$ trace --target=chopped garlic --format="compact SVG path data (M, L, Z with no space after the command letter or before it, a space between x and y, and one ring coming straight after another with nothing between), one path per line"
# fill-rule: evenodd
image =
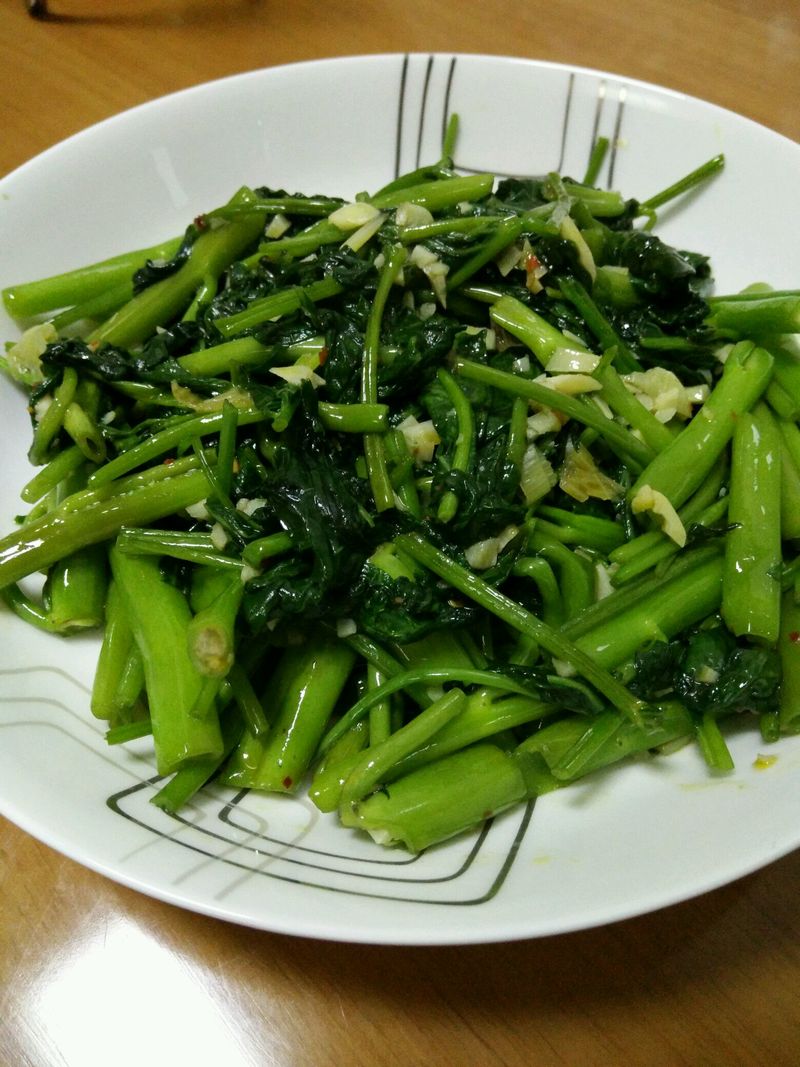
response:
M616 500L625 492L621 485L604 474L597 466L588 449L581 445L577 447L568 442L565 452L565 460L560 472L559 483L562 490L575 499L582 502L590 498L605 500Z
M242 583L245 584L253 578L256 577L260 574L260 570L248 564L244 564L241 569L240 576Z
M560 236L572 242L577 249L579 261L593 281L595 279L597 271L593 255L583 235L571 217L567 214L560 223Z
M597 561L594 568L594 585L595 599L599 601L614 592L614 587L612 583L612 575L615 569L618 569L618 565L613 564L609 566Z
M265 230L265 236L270 239L277 239L283 236L291 227L291 223L287 216L280 212L272 217Z
M350 618L337 620L336 628L337 636L340 638L345 638L354 634L357 633L357 625L354 619Z
M385 220L386 216L380 213L368 220L354 232L343 242L344 246L351 248L354 251L358 251L379 231Z
M549 461L534 444L529 444L523 456L520 478L520 487L527 503L530 504L542 498L557 484L558 478L556 473Z
M403 229L413 226L425 225L433 221L433 215L428 209L421 205L408 202L404 202L397 207L395 214L395 221L399 229Z
M412 414L396 426L403 435L410 454L418 464L429 462L433 457L435 447L440 443L441 439L436 430L434 423L430 419L420 423Z
M704 684L714 684L718 681L720 676L719 671L707 664L697 669L694 674L695 680Z
M516 535L519 529L515 526L510 525L500 532L497 536L483 541L477 542L465 549L465 556L470 567L474 570L485 570L493 566L497 561L499 554Z
M505 247L495 258L495 264L502 277L507 277L514 268L518 267L523 259L524 255L522 248L518 243L514 242Z
M297 363L289 366L269 368L272 373L280 377L290 384L299 385L305 382L309 382L315 389L325 384L324 380L319 376L309 367L301 363Z
M210 536L213 547L219 551L224 549L229 540L229 536L226 530L219 522L215 522L212 526L210 532Z
M342 231L354 231L382 214L377 207L365 201L360 201L346 204L333 211L327 218Z
M410 263L422 270L428 279L435 294L442 307L446 307L446 277L450 267L445 263L433 252L424 246L418 244L413 247L409 257Z
M8 369L14 379L30 385L38 383L43 380L40 358L49 343L57 339L57 331L51 321L34 325L25 330L19 340L10 347L6 354Z
M236 510L244 514L249 516L253 515L256 511L265 506L266 500L262 498L247 498L241 497L236 504Z
M526 355L514 360L512 367L514 371L519 373L528 374L531 368L530 357Z
M535 379L538 383L564 395L578 395L599 390L603 387L598 380L586 374L580 373L566 373L568 374L541 375Z
M546 365L547 374L553 374L557 372L591 374L597 367L600 361L600 357L581 348L573 348L566 346L557 347Z
M208 413L221 411L226 402L241 410L253 407L253 401L250 393L241 387L235 386L211 397L203 397L195 393L187 387L179 385L176 381L171 381L171 392L174 398L183 406L191 409L199 413Z
M666 496L648 485L644 485L634 496L631 505L634 515L647 511L651 512L657 520L663 532L675 542L679 547L683 547L686 543L687 538L686 531L676 510Z
M190 517L197 520L206 520L210 518L205 499L188 506L184 509Z
M549 408L544 408L527 418L526 436L529 441L533 440L537 437L547 433L555 433L559 431L567 420L566 416Z
M652 412L659 421L666 423L676 416L685 420L691 418L693 405L704 402L708 395L708 387L704 385L684 386L674 372L662 367L652 367L646 371L629 373L622 377L626 386L648 410Z

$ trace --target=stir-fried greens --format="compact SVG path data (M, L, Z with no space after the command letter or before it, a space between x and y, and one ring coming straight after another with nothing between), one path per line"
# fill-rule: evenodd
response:
M58 634L104 628L91 705L112 744L151 734L163 785L154 802L173 813L207 782L286 793L307 787L315 804L384 842L419 850L625 757L695 740L713 773L733 767L720 721L749 714L767 742L800 729L798 565L794 549L800 530L800 296L757 285L742 294L714 297L708 258L666 245L653 231L658 207L719 171L720 157L644 203L593 186L601 145L583 182L552 173L533 180L457 174L450 159L452 126L443 159L352 201L243 187L227 204L196 218L181 237L83 269L4 290L5 307L27 328L7 349L2 367L29 392L35 474L21 494L31 511L0 544L0 585L6 605L31 623ZM47 574L41 598L18 583L39 570Z

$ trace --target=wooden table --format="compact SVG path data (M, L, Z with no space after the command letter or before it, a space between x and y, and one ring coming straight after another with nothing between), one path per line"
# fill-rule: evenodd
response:
M33 1067L147 1064L303 1065L682 1064L795 1064L800 1062L800 852L704 898L607 928L532 942L465 948L407 949L330 944L259 933L187 913L138 895L75 865L0 819L0 1065ZM300 0L51 0L52 20L30 20L22 0L5 0L0 9L0 171L4 174L56 141L122 109L198 82L248 69L329 55L395 51L491 52L557 60L611 70L708 98L800 140L800 7L795 0L638 0L528 2L461 0L345 0L329 4ZM797 230L796 205L787 205L787 228Z

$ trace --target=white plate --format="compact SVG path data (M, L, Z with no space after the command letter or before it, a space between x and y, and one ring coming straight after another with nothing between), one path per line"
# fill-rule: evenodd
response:
M323 938L381 943L460 943L513 939L573 930L649 911L716 887L772 861L800 844L800 737L781 742L774 767L757 771L753 762L764 747L754 729L732 740L737 770L727 779L711 779L691 748L656 762L632 764L498 818L483 832L414 857L384 850L338 827L304 800L215 792L177 819L149 805L154 772L145 741L127 750L107 748L87 706L97 642L45 637L4 612L0 616L0 811L27 831L89 867L162 900L255 927ZM399 55L341 59L259 71L201 86L124 113L54 147L0 182L1 286L62 270L181 232L187 220L225 200L241 183L347 195L380 186L397 173L438 157L445 114L457 111L463 123L455 161L460 168L534 174L558 168L580 178L596 135L607 134L616 145L599 181L645 199L717 152L726 153L727 168L711 187L665 213L659 232L675 244L711 254L721 292L761 279L784 288L800 282L800 245L787 238L787 217L800 186L800 147L750 121L697 100L616 76L555 65L488 57ZM31 474L24 459L30 431L21 396L4 381L0 386L4 463L0 502L3 529L20 508L16 492ZM1 318L0 339L16 337L14 324Z

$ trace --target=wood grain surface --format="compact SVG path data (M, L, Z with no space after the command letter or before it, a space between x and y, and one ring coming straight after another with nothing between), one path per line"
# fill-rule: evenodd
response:
M702 898L606 928L536 941L461 948L409 949L332 944L255 932L179 910L124 889L60 856L0 819L0 1067L159 1067L163 1064L290 1067L387 1067L413 1065L794 1065L800 1060L800 852ZM800 6L796 0L607 0L601 5L582 0L401 0L316 0L50 0L51 20L31 20L22 0L1 0L0 22L0 173L6 173L57 141L123 109L196 83L257 67L333 55L403 51L486 52L558 60L648 80L715 101L800 141ZM787 206L787 224L798 237L797 204Z

